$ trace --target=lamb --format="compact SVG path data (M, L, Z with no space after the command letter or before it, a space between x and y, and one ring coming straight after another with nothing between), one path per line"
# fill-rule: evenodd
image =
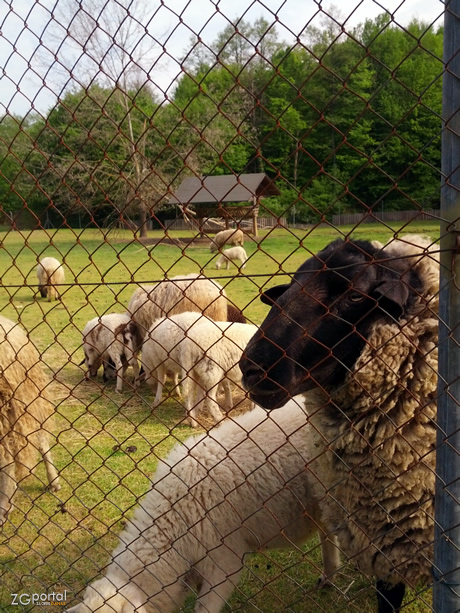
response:
M153 404L154 408L160 404L164 385L167 373L173 374L174 387L178 388L179 376L182 372L181 342L191 327L204 317L201 313L193 312L185 312L156 320L151 326L142 346L142 364L145 374L145 381L152 387L156 386L156 394Z
M244 246L244 235L241 229L228 229L219 232L211 239L210 248L211 252L220 251L221 248L227 243L237 246Z
M86 378L95 377L101 365L104 365L104 382L111 378L111 370L116 371L116 391L120 393L123 389L123 383L128 367L132 366L134 374L134 386L137 387L139 382L139 367L137 358L142 344L142 334L136 323L131 320L131 316L127 313L111 313L90 320L86 325L82 333L84 356L84 362L87 368Z
M0 392L1 396L0 427L1 432L0 455L0 526L5 522L17 484L37 466L37 449L44 459L50 491L55 492L60 490L59 476L52 460L48 430L52 427L51 420L54 410L50 401L49 380L41 367L39 353L20 326L0 315Z
M67 613L135 613L170 613L180 609L190 589L199 591L194 613L219 613L238 583L243 566L244 555L251 552L299 546L318 532L321 540L324 572L320 579L323 586L332 580L341 563L335 540L328 534L322 522L320 504L314 496L310 483L310 473L304 469L311 455L306 440L307 416L294 399L284 409L269 416L260 407L227 421L207 433L193 436L175 447L164 461L160 461L153 480L153 484L137 509L133 518L121 536L105 575L87 588L80 603L70 609Z
M263 299L273 307L250 343L240 364L243 374L243 383L253 399L267 409L282 407L289 395L303 393L312 425L305 434L310 449L317 449L317 457L308 467L318 477L318 485L334 495L325 497L324 520L331 532L335 526L341 549L364 572L377 578L378 613L400 610L406 586L431 581L433 541L436 417L439 265L429 240L410 234L401 240L394 240L382 249L366 241L335 241L301 266L290 284L269 289ZM313 388L323 389L324 403L311 397Z
M241 264L241 268L244 269L246 266L246 262L248 258L246 252L244 248L238 246L223 251L220 256L216 262L216 269L220 269L225 262L227 271L230 267L230 261L240 260Z
M142 286L136 289L132 296L127 309L134 321L138 324L145 335L155 320L163 317L189 311L201 312L207 317L219 321L227 321L227 300L225 290L216 282L201 275L191 273L162 281L154 286Z
M186 423L194 427L199 427L198 418L202 413L206 402L210 414L216 423L222 419L222 413L217 402L217 393L220 384L225 384L225 411L231 410L233 403L230 391L229 382L233 383L241 388L241 374L238 364L244 350L248 342L257 331L257 327L251 324L204 321L200 320L188 330L180 345L180 361L183 372L183 393L187 415Z
M57 287L65 282L65 274L63 266L58 260L53 257L44 257L39 263L36 270L38 281L38 286L41 297L48 297L48 301L58 300L60 297Z

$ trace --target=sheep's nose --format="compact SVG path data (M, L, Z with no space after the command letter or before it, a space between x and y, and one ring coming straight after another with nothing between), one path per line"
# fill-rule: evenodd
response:
M245 356L243 356L240 361L240 368L242 372L243 376L242 383L243 381L243 387L248 391L255 387L265 378L266 374L264 369L260 365L256 364L249 359Z

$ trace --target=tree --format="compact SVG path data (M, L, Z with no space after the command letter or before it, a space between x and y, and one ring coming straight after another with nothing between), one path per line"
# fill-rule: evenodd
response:
M46 32L47 48L52 55L54 74L64 80L66 90L93 92L96 85L111 92L109 99L114 100L119 107L120 122L116 128L118 132L116 136L117 145L126 160L121 170L125 180L121 186L115 174L112 179L119 190L124 189L125 203L120 212L136 211L138 218L138 229L141 237L146 237L152 170L145 154L147 136L151 128L150 121L152 107L147 111L140 102L141 98L154 98L149 74L155 58L156 43L148 33L147 27L154 10L147 14L147 5L139 0L120 0L115 3L110 3L103 0L84 0L77 4L71 0L59 0L56 13L57 18ZM90 173L92 160L83 157L80 167L83 173L80 178L85 182L84 171L88 181L92 181ZM107 140L99 140L99 146L103 152L113 143L113 129L107 132ZM100 113L108 120L105 100L100 107ZM93 97L93 103L99 100Z

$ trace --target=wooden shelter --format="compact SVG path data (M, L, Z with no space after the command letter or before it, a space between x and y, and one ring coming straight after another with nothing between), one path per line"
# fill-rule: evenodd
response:
M230 221L235 221L238 228L242 221L252 219L252 233L257 236L257 221L260 200L269 196L279 195L280 192L271 179L265 173L255 173L251 174L207 176L202 178L196 177L185 178L169 202L175 204L181 208L184 215L192 213L197 222L201 234L203 234L203 221L210 218L223 218L225 222L225 228L229 227ZM238 203L251 203L244 205Z

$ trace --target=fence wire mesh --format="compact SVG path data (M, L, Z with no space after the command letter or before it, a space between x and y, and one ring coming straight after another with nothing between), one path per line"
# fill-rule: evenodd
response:
M1 225L0 360L0 560L0 609L6 613L53 605L77 613L166 613L372 611L432 612L438 321L443 50L443 3L346 1L339 8L302 0L222 1L59 0L55 2L25 0L1 4L0 221Z

